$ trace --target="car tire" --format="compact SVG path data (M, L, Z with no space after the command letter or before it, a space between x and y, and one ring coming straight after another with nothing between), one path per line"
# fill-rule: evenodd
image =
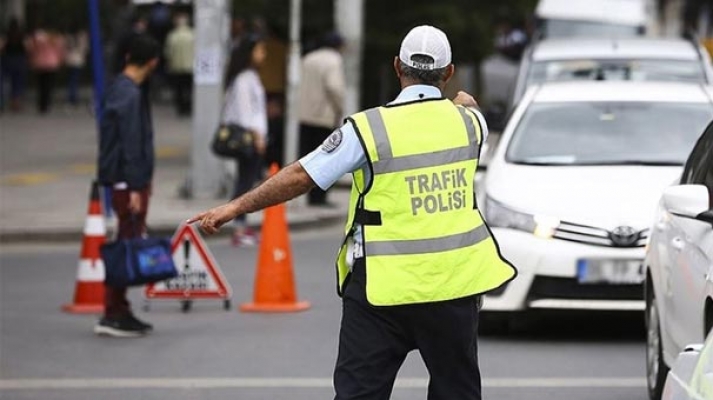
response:
M669 371L668 367L665 363L663 357L659 311L652 288L649 286L647 291L646 302L646 320L647 342L646 360L647 386L650 400L660 400L662 395L663 388Z

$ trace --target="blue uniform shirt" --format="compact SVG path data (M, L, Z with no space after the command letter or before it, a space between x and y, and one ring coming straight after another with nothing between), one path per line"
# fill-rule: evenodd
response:
M366 156L351 122L347 122L335 131L325 143L309 154L300 159L299 162L317 186L325 191L344 175L362 168L367 183L371 179L370 170L368 169ZM413 85L404 88L391 104L396 104L425 99L438 98L442 97L441 91L434 86L422 85ZM362 253L360 226L356 224L354 235L354 248L353 253L354 257L361 257ZM483 144L488 134L487 126L483 117L479 112L475 112L482 128ZM341 135L337 135L337 131L341 131Z

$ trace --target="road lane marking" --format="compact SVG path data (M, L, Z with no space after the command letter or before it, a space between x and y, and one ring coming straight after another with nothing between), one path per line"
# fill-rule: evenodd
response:
M76 163L78 164L73 164L70 168L70 169L73 173L80 174L95 174L96 172L96 164L94 163Z
M32 173L22 173L10 175L2 178L2 182L4 185L15 186L28 186L42 184L54 181L58 179L58 175L53 173L34 172Z
M332 388L332 378L195 378L187 377L185 378L107 378L65 379L0 379L0 390L44 390L67 389L205 389L250 388L266 389L271 388ZM642 388L646 386L645 378L571 378L559 377L557 378L492 378L483 380L482 386L488 388ZM395 388L428 388L428 382L427 378L402 378L396 380Z
M46 172L32 172L11 174L0 178L1 185L16 186L32 186L44 184L58 180L59 178L71 173L81 175L96 174L96 163L75 163L73 164L56 169L52 173ZM156 158L160 160L181 158L188 155L188 148L176 146L163 146L156 148L155 152Z
M175 146L161 146L156 148L155 153L157 159L166 159L183 157L188 155L188 148Z

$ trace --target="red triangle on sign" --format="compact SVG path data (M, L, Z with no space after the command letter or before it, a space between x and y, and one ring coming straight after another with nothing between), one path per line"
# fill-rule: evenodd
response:
M148 285L145 291L145 295L147 299L161 298L166 299L229 299L232 294L232 290L221 270L199 233L192 225L183 224L177 231L172 240L171 247L174 262L179 272L178 277L169 280Z

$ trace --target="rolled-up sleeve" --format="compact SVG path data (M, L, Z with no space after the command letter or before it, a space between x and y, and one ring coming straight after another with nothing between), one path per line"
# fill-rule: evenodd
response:
M482 137L482 143L486 143L488 135L489 135L489 129L487 125L486 119L480 111L476 109L470 108L469 110L473 112L476 116L479 122L481 127Z
M359 139L351 123L348 122L336 130L332 135L341 135L339 142L335 144L336 136L333 136L322 145L301 159L298 161L318 187L325 190L330 187L345 174L350 173L366 166L367 160Z

